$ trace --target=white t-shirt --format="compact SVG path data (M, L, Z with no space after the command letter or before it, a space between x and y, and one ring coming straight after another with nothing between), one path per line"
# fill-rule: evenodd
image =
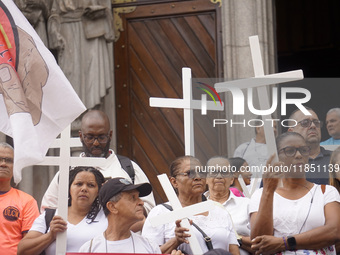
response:
M251 166L265 166L268 159L267 145L262 143L256 143L254 138L249 142L247 142L242 144L238 146L234 152L234 157L240 157L246 160L250 167Z
M247 142L242 144L238 146L234 152L234 157L240 157L246 160L250 168L250 170L252 174L252 181L248 188L251 191L258 189L260 186L262 178L262 170L265 165L266 167L266 163L268 159L269 158L267 149L267 145L262 143L256 143L254 138L249 142Z
M79 252L104 253L146 253L161 254L161 250L160 250L159 246L151 242L145 238L135 233L131 232L131 236L127 239L116 241L110 241L106 240L103 233L86 242L79 250ZM91 250L89 249L91 245ZM92 240L92 245L91 243Z
M232 225L229 214L221 206L215 206L209 210L208 216L200 215L196 215L189 218L202 229L212 240L212 244L214 249L220 248L229 251L229 244L238 244ZM151 210L143 226L142 235L152 241L159 245L162 245L175 236L175 222L156 227L152 227L149 219L158 215L169 213L170 211L162 205L159 205ZM203 252L207 252L208 249L201 233L194 227L192 228L199 242ZM183 244L178 247L184 252L188 254L192 254L189 244Z
M74 225L68 222L67 227L67 243L66 252L78 252L79 248L86 242L96 236L105 231L108 225L107 219L104 214L102 209L98 214L94 222L90 224L87 222L91 221L85 217L83 220L76 225ZM31 231L37 231L43 233L46 231L45 212L44 212L35 220L30 230ZM46 255L56 255L56 240L45 249Z
M296 200L287 199L275 192L274 194L273 207L274 236L278 237L289 236L305 232L324 225L325 224L324 207L327 204L335 201L340 202L340 196L338 191L332 186L326 185L325 193L323 194L320 185L315 184L306 195ZM249 210L250 214L258 211L263 189L261 188L254 193L251 199ZM299 250L295 252L286 251L282 254L293 254L291 255L299 254L303 255L308 254L317 254L317 251L309 250ZM334 245L332 246L323 248L318 250L318 254L336 254Z
M232 219L233 225L234 228L238 235L246 236L250 236L250 230L248 227L249 218L248 217L249 211L249 207L250 199L245 197L239 197L235 196L230 190L230 194L229 197L225 202L221 204L229 213ZM249 254L248 252L240 248L240 253L241 255L245 255ZM204 195L209 199L209 191L207 191Z
M131 179L126 171L122 168L118 158L114 152L114 151L110 150L111 154L107 159L106 166L101 168L97 167L101 172L105 178L111 178L122 177L127 179L131 181ZM46 208L57 208L58 204L58 186L59 172L57 172L50 184L43 197L41 205L41 212ZM146 175L142 170L135 162L131 161L133 167L135 171L135 184L146 183L150 183ZM141 198L144 203L144 207L148 213L155 205L155 199L154 201L153 191L147 196ZM85 156L84 154L80 154L81 157Z

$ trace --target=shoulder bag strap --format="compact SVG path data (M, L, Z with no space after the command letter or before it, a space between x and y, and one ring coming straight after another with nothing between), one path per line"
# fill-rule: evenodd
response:
M212 242L210 237L196 224L193 222L192 221L192 225L201 233L204 238L206 245L208 249L208 250L212 250L213 248ZM168 209L168 210L173 211L173 209L170 205L166 204L163 203L162 205Z

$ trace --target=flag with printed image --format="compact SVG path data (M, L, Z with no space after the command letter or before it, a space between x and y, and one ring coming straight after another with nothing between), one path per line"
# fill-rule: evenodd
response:
M15 183L19 183L21 179L21 170L25 167L41 162L46 154L51 143L64 129L86 109L71 85L56 62L54 57L41 40L33 28L13 2L12 0L0 0L0 131L14 139L14 169L13 173Z

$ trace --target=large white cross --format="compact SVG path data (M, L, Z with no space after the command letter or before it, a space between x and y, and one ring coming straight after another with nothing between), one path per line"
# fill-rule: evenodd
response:
M257 88L257 92L259 97L260 109L262 110L270 108L269 97L265 86L281 83L294 81L299 80L304 78L302 70L299 70L275 74L265 75L264 72L263 63L261 55L261 51L258 36L250 36L249 39L251 52L254 71L255 77L251 78L232 81L217 83L215 84L215 88L217 92L228 92L230 87L237 87L241 89L248 88ZM268 153L270 156L272 153L276 153L275 161L279 160L278 159L274 131L271 123L267 121L264 121L264 129ZM255 190L257 183L258 179L256 179L252 186L251 195ZM263 120L267 119L271 119L271 115L263 115L262 118ZM248 92L252 90L248 90Z
M69 170L70 166L87 166L100 167L105 166L106 162L106 158L79 157L71 157L70 151L71 147L81 147L82 145L79 138L70 138L70 125L61 133L61 138L54 141L50 148L60 148L60 157L46 156L43 162L36 165L48 165L59 166L59 171L60 175L59 177L58 200L58 215L62 217L67 222L68 210L68 199L69 177ZM57 234L56 245L56 255L65 255L66 251L67 237L67 231Z
M183 99L169 98L162 98L150 97L150 106L153 107L176 108L184 109L184 129L185 151L185 155L195 156L194 141L194 136L193 113L193 109L201 109L203 114L208 110L215 110L224 111L224 105L217 105L212 101L206 101L206 95L202 95L202 100L193 100L192 97L191 68L182 68L182 79Z
M157 176L166 195L173 209L173 211L168 212L168 213L156 216L157 217L150 218L150 222L153 227L169 223L174 223L176 220L181 219L181 226L189 229L189 234L192 235L188 238L190 247L194 255L202 255L203 252L198 241L196 236L192 230L191 226L189 222L188 217L201 213L206 212L214 206L215 206L214 202L210 201L206 201L189 206L183 208L169 180L166 174L162 174Z

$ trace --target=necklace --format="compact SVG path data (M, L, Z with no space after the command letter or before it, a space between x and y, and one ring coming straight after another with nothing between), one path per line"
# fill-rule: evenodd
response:
M131 233L130 235L132 243L133 251L132 253L136 253L135 250L135 245L134 241L133 236ZM104 233L105 243L106 253L108 253L107 243L106 230Z

